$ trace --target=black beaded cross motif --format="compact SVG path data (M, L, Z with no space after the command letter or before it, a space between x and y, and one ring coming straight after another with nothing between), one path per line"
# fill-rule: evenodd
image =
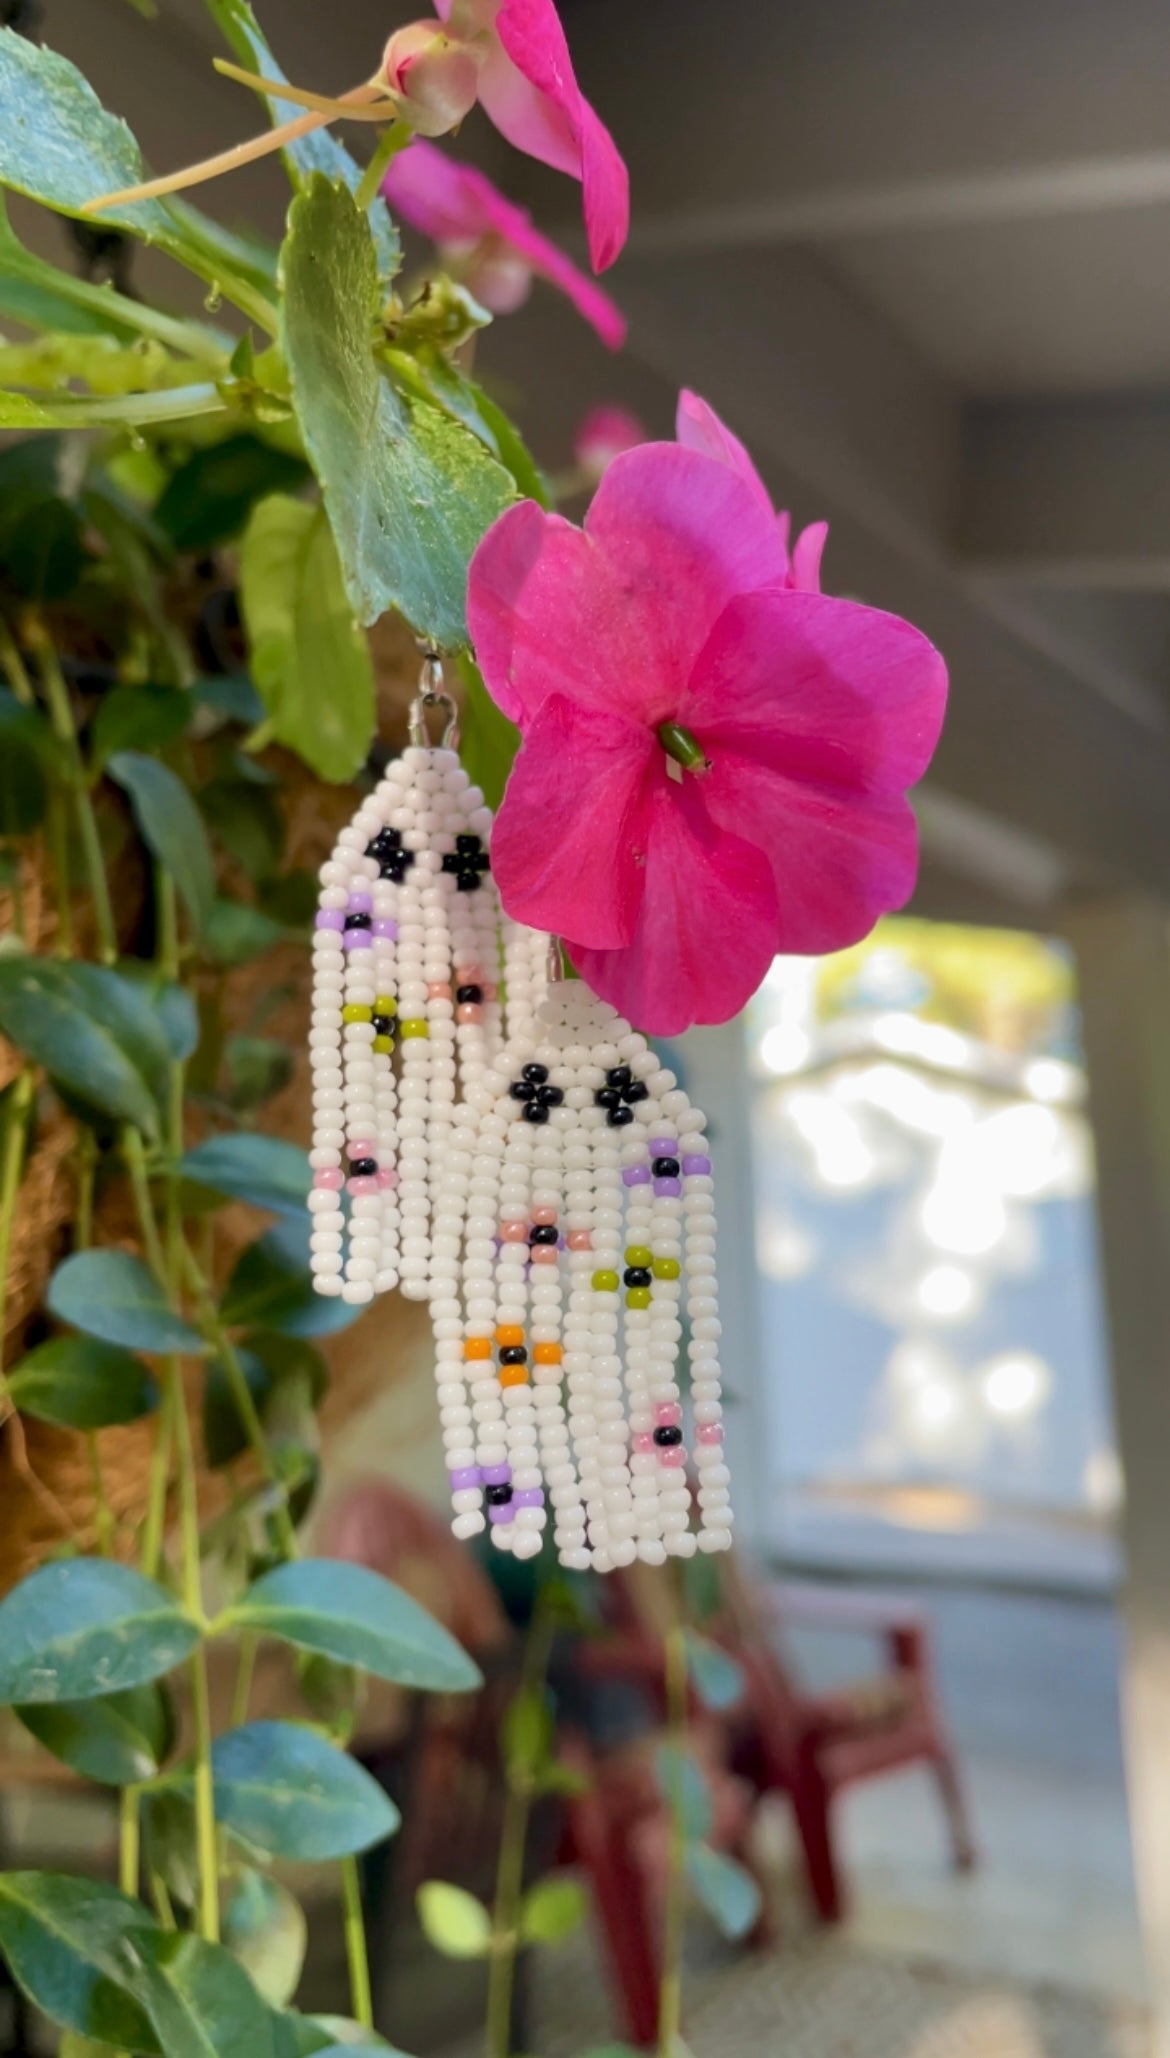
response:
M608 1126L616 1128L629 1125L634 1119L633 1105L648 1098L648 1089L642 1080L634 1078L630 1066L623 1064L609 1069L606 1074L606 1084L594 1093L595 1104L606 1111Z
M461 892L477 891L484 876L490 869L490 860L479 836L472 832L456 835L454 851L443 854L442 871L456 875L456 889Z
M523 1119L533 1125L542 1125L548 1122L550 1109L563 1104L564 1094L561 1088L548 1083L549 1075L547 1066L534 1062L524 1065L520 1078L512 1083L509 1089L510 1097L522 1104Z
M384 826L366 848L366 855L378 861L380 879L388 879L397 884L402 884L407 870L415 863L415 853L402 847L402 836L399 830Z

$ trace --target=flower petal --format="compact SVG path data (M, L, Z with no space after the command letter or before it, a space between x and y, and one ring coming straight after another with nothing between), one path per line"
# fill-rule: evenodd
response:
M621 946L633 934L644 884L646 841L650 825L645 783L657 747L651 732L609 712L597 713L555 694L547 698L528 731L513 767L493 830L492 869L506 912L519 922L559 935L568 933L594 947Z
M575 940L567 943L572 961L593 989L646 1033L667 1036L680 1033L694 1023L721 1023L738 1012L761 983L777 948L778 913L775 890L766 858L742 839L713 826L696 781L675 782L655 767L651 792L652 811L643 900L628 946L619 950L588 949Z
M799 534L792 552L791 582L796 590L817 593L821 590L821 563L829 531L828 523L822 520L809 525Z
M688 388L680 393L676 417L676 436L681 445L698 450L728 465L744 479L769 514L773 513L772 499L745 446L726 426L710 404Z
M619 255L629 232L628 170L608 131L579 90L564 33L553 0L505 0L494 23L501 52L491 51L481 73L480 100L492 121L515 147L581 179L587 236L594 270L604 270Z
M504 513L481 542L470 566L467 614L481 669L496 703L523 728L550 692L560 691L586 705L625 713L652 726L674 717L696 660L721 614L736 595L783 580L787 565L774 521L732 469L674 444L649 443L622 454L610 464L594 497L583 532L527 503Z

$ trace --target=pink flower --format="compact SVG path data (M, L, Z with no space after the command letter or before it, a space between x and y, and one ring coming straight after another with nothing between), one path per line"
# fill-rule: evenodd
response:
M726 455L652 442L613 460L581 530L527 501L505 512L481 542L470 567L469 620L479 662L495 701L521 729L522 745L493 831L493 870L510 914L563 937L582 976L642 1029L666 1035L733 1016L759 985L776 953L825 953L861 939L881 913L905 904L916 878L916 825L904 793L925 771L940 729L947 681L941 657L911 625L874 609L793 588L784 540L758 489Z
M380 189L394 212L435 242L452 270L457 271L480 303L494 313L510 313L527 298L533 275L540 276L563 292L611 349L620 348L626 333L626 321L612 300L536 229L527 210L513 204L480 171L449 158L433 145L417 138L390 164Z
M422 135L443 135L458 125L476 104L479 88L477 61L463 45L448 35L439 21L416 21L394 32L385 46L382 62L387 84L401 102L401 112L416 132Z
M732 467L743 479L763 507L772 512L771 497L744 445L726 426L711 406L692 391L684 389L679 398L675 431L680 444L702 451ZM819 593L821 560L828 534L828 524L822 521L811 525L801 532L793 546L785 583L796 590ZM779 511L777 518L787 558L790 521L788 511Z
M574 439L573 450L577 465L591 484L597 484L607 467L616 457L648 440L644 426L632 412L616 405L601 404L591 409L580 423Z
M629 214L628 173L609 133L579 90L554 0L435 0L436 10L449 33L475 57L479 70L478 97L491 122L517 149L581 181L586 230L593 269L600 272L614 262L627 239Z

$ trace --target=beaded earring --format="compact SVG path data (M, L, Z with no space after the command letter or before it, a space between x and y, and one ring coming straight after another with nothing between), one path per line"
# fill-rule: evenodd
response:
M310 1055L313 1100L311 1265L316 1291L360 1304L396 1286L410 1299L428 1296L432 1261L431 1208L437 1167L449 1142L456 1099L481 1080L504 1035L498 982L504 961L510 999L509 1025L529 1028L537 998L536 963L544 941L503 922L488 857L492 814L456 756L457 715L436 656L428 652L409 719L409 746L360 807L322 868L315 930ZM426 716L436 708L447 716L440 745L430 743Z
M530 1027L517 1030L467 1087L439 1176L436 1202L432 1301L439 1403L458 1537L472 1537L490 1523L493 1543L526 1559L539 1551L551 1500L557 1551L564 1566L605 1571L640 1559L652 1563L730 1548L732 1518L723 1443L713 1188L703 1117L642 1037L581 982L563 979L559 945L549 944L548 989ZM699 1528L693 1529L678 1368L685 1311Z

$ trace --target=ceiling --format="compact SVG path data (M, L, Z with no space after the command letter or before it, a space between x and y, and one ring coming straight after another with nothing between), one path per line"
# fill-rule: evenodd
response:
M513 398L541 454L556 461L592 399L625 400L666 433L679 384L696 385L750 442L777 496L799 518L830 517L829 585L910 615L940 642L952 669L952 712L923 808L928 881L950 908L1050 909L1065 894L1121 881L1170 897L1170 52L1164 0L831 0L736 0L561 0L578 73L631 163L635 230L611 286L632 319L628 351L613 360L545 290L486 339L481 365ZM145 26L123 0L46 0L45 37L83 65L108 103L127 115L160 169L241 138L257 120L246 95L210 71L214 37L199 0L160 0L160 20ZM370 73L387 30L415 10L355 0L257 0L273 46L297 81L338 89ZM484 123L471 121L461 142L580 252L576 188L500 147ZM216 211L280 221L281 181L271 165L206 191Z

